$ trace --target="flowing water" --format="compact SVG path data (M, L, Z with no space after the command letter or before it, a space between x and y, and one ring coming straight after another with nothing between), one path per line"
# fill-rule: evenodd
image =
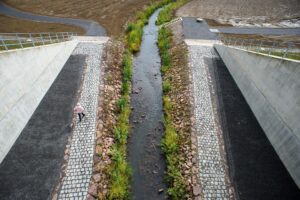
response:
M134 59L133 78L131 100L131 105L133 109L130 121L131 121L132 129L128 144L128 158L133 171L131 190L133 199L139 200L148 199L146 200L154 199L152 200L166 199L166 184L164 181L165 169L166 167L163 155L160 148L160 144L163 134L163 127L162 120L163 116L162 99L162 82L160 70L160 60L158 47L156 46L158 32L158 28L155 24L156 19L160 10L159 8L151 17L148 25L144 27L144 33L140 51Z

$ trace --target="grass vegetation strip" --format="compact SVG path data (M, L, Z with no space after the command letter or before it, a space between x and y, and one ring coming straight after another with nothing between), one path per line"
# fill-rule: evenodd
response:
M148 22L149 17L153 14L155 10L171 2L171 0L161 0L163 1L153 3L144 10L137 13L136 20L135 22L132 22L127 25L126 34L126 43L129 50L133 53L135 53L139 51L142 40L143 32L143 28Z
M163 75L163 96L164 118L165 134L162 143L162 149L165 154L167 163L167 179L170 184L168 191L168 193L172 199L183 199L188 192L184 179L184 177L181 172L180 165L180 159L181 161L180 152L180 137L173 123L173 112L174 108L172 104L171 99L169 95L172 89L171 80L172 82L172 76L168 76L167 74L170 68L172 60L170 52L172 36L171 30L163 27L159 31L158 41L158 45L160 52L161 60L162 64L161 71Z
M129 96L131 88L132 66L132 54L127 50L123 58L122 67L123 72L122 75L122 87L121 91L122 95L117 103L118 107L118 115L117 122L114 128L114 133L115 143L113 144L111 153L112 163L109 169L109 174L111 178L111 184L109 194L109 199L129 199L129 190L128 190L131 171L129 166L126 160L126 148L127 138L130 130L129 119L130 114L131 110L129 100Z
M158 19L156 22L157 25L161 25L172 20L173 17L176 10L177 9L185 4L191 0L178 0L176 1L175 1L166 6L159 14Z

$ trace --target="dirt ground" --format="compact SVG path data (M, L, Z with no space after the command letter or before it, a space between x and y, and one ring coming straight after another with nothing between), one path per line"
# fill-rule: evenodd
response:
M5 16L4 15L0 15L0 32L18 32L22 33L31 32L76 32L81 35L84 34L84 30L78 27L60 24L48 23L33 22L33 21L22 20Z
M50 0L0 0L12 6L21 10L35 13L44 15L68 17L72 18L89 19L94 20L98 22L107 29L108 34L111 36L117 36L123 32L123 28L126 23L131 17L135 15L136 11L140 10L145 5L151 2L155 2L157 0Z
M182 7L175 13L179 16L199 17L217 20L222 23L228 23L237 26L251 25L264 26L300 26L300 4L299 0L263 0L265 1L257 0L193 0Z

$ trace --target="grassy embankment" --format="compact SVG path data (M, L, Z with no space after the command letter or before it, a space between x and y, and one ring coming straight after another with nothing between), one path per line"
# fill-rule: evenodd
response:
M165 134L162 143L162 149L165 154L167 163L167 179L171 185L168 190L168 194L174 199L181 199L186 194L186 190L183 178L179 166L179 158L180 160L179 151L179 137L178 133L173 125L172 121L172 104L170 98L167 94L173 89L170 82L173 77L169 77L163 81L163 93L164 93L163 97L164 117ZM171 41L171 37L172 35L170 30L164 27L159 30L159 40L158 44L159 46L162 63L161 71L163 75L169 70L171 62L171 57L168 50L169 50Z
M168 191L168 193L172 199L184 199L189 192L186 186L185 181L180 168L180 163L181 157L180 152L181 138L174 124L173 114L174 110L169 93L173 90L177 90L172 87L172 76L166 75L172 65L173 60L170 51L172 39L172 33L170 29L163 27L159 31L158 42L158 46L160 51L161 61L162 63L161 70L163 77L163 96L164 118L165 133L164 137L162 141L162 149L165 154L166 159L167 163L167 179L170 184ZM169 21L173 18L175 10L184 4L188 2L188 0L180 0L170 4L163 9L158 16L157 25L160 25Z
M170 2L170 0L165 0L158 3L154 3L149 6L143 11L138 13L135 22L129 23L127 27L125 37L125 41L127 49L124 56L122 65L123 69L122 77L122 94L121 98L117 102L119 109L118 118L117 123L114 129L115 143L112 148L112 163L109 169L110 181L111 179L110 189L108 197L110 199L130 199L129 187L130 183L131 171L130 167L126 159L126 148L127 140L130 129L129 118L131 110L130 105L131 78L132 76L132 60L133 54L139 51L142 40L143 28L148 22L149 17L152 15L155 10Z

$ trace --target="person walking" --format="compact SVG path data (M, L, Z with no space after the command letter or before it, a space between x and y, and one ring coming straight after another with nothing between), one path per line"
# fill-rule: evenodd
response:
M81 121L85 116L84 112L84 108L79 104L81 103L77 103L77 104L74 108L74 113L78 114L79 118L80 123Z

